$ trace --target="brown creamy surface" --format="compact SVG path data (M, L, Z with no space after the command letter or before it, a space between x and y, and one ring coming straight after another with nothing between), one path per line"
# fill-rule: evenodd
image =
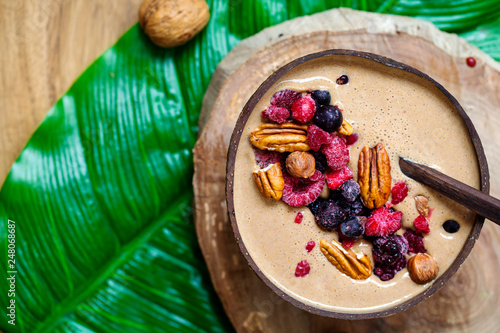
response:
M421 194L429 197L429 207L434 208L430 221L431 233L425 236L425 246L439 266L439 277L449 268L468 238L474 219L473 213L403 175L398 166L398 157L401 156L431 166L444 173L476 188L480 187L479 168L473 146L465 125L459 113L441 91L423 78L405 71L388 67L370 60L353 56L326 56L303 64L288 72L264 95L249 118L243 131L236 157L234 180L234 202L236 218L241 238L252 258L267 278L285 293L304 303L325 310L362 313L384 310L405 301L422 292L432 284L418 285L411 280L406 269L399 271L391 281L383 282L373 274L366 280L354 280L341 273L324 257L319 248L319 241L337 239L336 233L321 231L307 207L293 208L281 201L266 200L260 194L252 179L252 171L257 167L249 138L250 132L263 122L261 112L269 105L271 97L276 91L287 88L305 92L317 89L327 89L332 93L332 103L342 108L344 117L352 124L360 139L350 148L350 166L357 180L357 160L362 147L366 145L372 147L380 142L386 147L391 161L392 184L403 179L409 187L408 197L394 208L403 212L403 227L412 227L412 222L418 215L413 197ZM312 268L305 278L294 277L296 265L302 260L307 260ZM460 222L461 228L456 234L447 234L441 225L447 218ZM352 249L357 253L364 252L369 256L373 265L370 242L357 241ZM334 80L342 74L350 76L348 85L337 85ZM302 224L293 223L298 211L305 215ZM309 254L304 248L311 239L317 244Z

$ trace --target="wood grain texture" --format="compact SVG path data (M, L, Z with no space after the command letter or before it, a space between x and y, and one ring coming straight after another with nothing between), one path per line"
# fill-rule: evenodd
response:
M79 0L0 0L0 63L2 67L0 74L0 184L3 183L12 164L16 159L31 135L43 119L50 108L88 66L138 20L138 10L142 0L128 0L118 1L96 0L91 1Z
M496 278L500 271L500 229L487 221L472 253L463 265L444 288L431 298L405 312L385 318L359 321L348 321L319 317L298 309L281 299L252 272L237 245L227 217L224 188L227 148L237 117L250 96L264 80L278 68L296 58L306 54L332 48L353 49L381 54L414 67L428 74L441 84L457 98L472 120L481 137L489 164L493 166L500 162L499 150L500 134L497 130L500 124L500 65L456 36L441 32L429 23L407 18L373 14L341 9L296 19L267 29L241 43L220 64L205 95L200 124L203 129L195 148L195 174L194 181L197 234L215 287L234 326L241 332L287 332L311 331L356 332L429 332L496 331L498 320L495 315L500 304L500 281ZM491 195L500 194L500 170L491 167ZM465 58L469 56L475 56L479 63L472 69L466 66Z
M490 221L500 225L500 200L490 196L470 186L448 176L432 168L410 161L406 159L400 158L399 163L402 172L409 177L414 179L447 196L480 215L489 219Z

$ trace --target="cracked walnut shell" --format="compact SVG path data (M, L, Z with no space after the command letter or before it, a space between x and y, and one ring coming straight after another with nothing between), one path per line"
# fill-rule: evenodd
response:
M263 169L258 170L253 172L253 177L256 184L259 189L260 193L267 199L272 198L275 200L280 200L281 198L285 183L284 182L284 178L282 174L281 167L279 162L278 162Z
M391 176L390 171L391 169L389 157L384 147L379 143L374 148L364 147L363 148L359 156L358 165L358 183L360 186L362 200L365 206L370 209L374 209L382 207L387 201L391 193Z
M344 248L341 244L334 240L333 239L332 245L323 239L320 242L320 247L321 251L330 262L341 272L356 280L363 280L368 278L372 273L372 266L369 257L364 254L360 259L355 252L348 248Z
M291 123L286 123L281 125L277 124L266 123L259 126L250 134L250 142L256 147L263 150L276 151L281 153L285 152L304 151L310 150L307 140L307 125L299 125Z

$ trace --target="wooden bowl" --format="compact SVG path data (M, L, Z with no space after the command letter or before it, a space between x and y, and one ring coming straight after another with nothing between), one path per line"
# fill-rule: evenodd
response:
M264 282L270 288L282 298L299 308L318 315L343 319L366 319L387 316L403 311L421 302L438 291L460 267L471 251L479 235L485 219L479 216L476 217L467 240L457 257L449 268L428 288L421 293L402 303L393 307L380 311L358 313L329 311L306 304L286 294L267 278L257 265L249 253L242 239L236 218L234 200L234 180L236 156L241 136L250 115L262 97L282 76L292 69L311 60L332 55L361 57L386 66L412 73L428 81L438 88L452 103L463 119L473 144L479 166L481 191L489 194L489 173L486 158L478 135L471 121L456 99L441 85L425 74L407 65L379 55L351 50L333 49L311 54L297 59L284 66L267 78L247 102L239 116L230 141L227 160L226 187L226 196L228 213L236 239L243 254L251 268Z

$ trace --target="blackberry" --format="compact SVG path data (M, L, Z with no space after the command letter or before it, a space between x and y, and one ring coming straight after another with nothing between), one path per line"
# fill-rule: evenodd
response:
M330 231L334 229L340 225L345 219L346 215L343 209L334 202L329 200L326 204L320 206L315 216L315 220L318 225L323 229Z
M373 247L372 252L375 265L374 274L378 276L383 281L387 281L393 278L397 272L406 267L407 261L404 255L408 250L408 243L405 237L397 235L389 235L391 236L379 237L373 241Z
M403 233L404 238L406 238L409 245L409 247L408 252L415 253L426 253L426 249L425 249L423 237L421 233L418 233L410 229L408 229Z

